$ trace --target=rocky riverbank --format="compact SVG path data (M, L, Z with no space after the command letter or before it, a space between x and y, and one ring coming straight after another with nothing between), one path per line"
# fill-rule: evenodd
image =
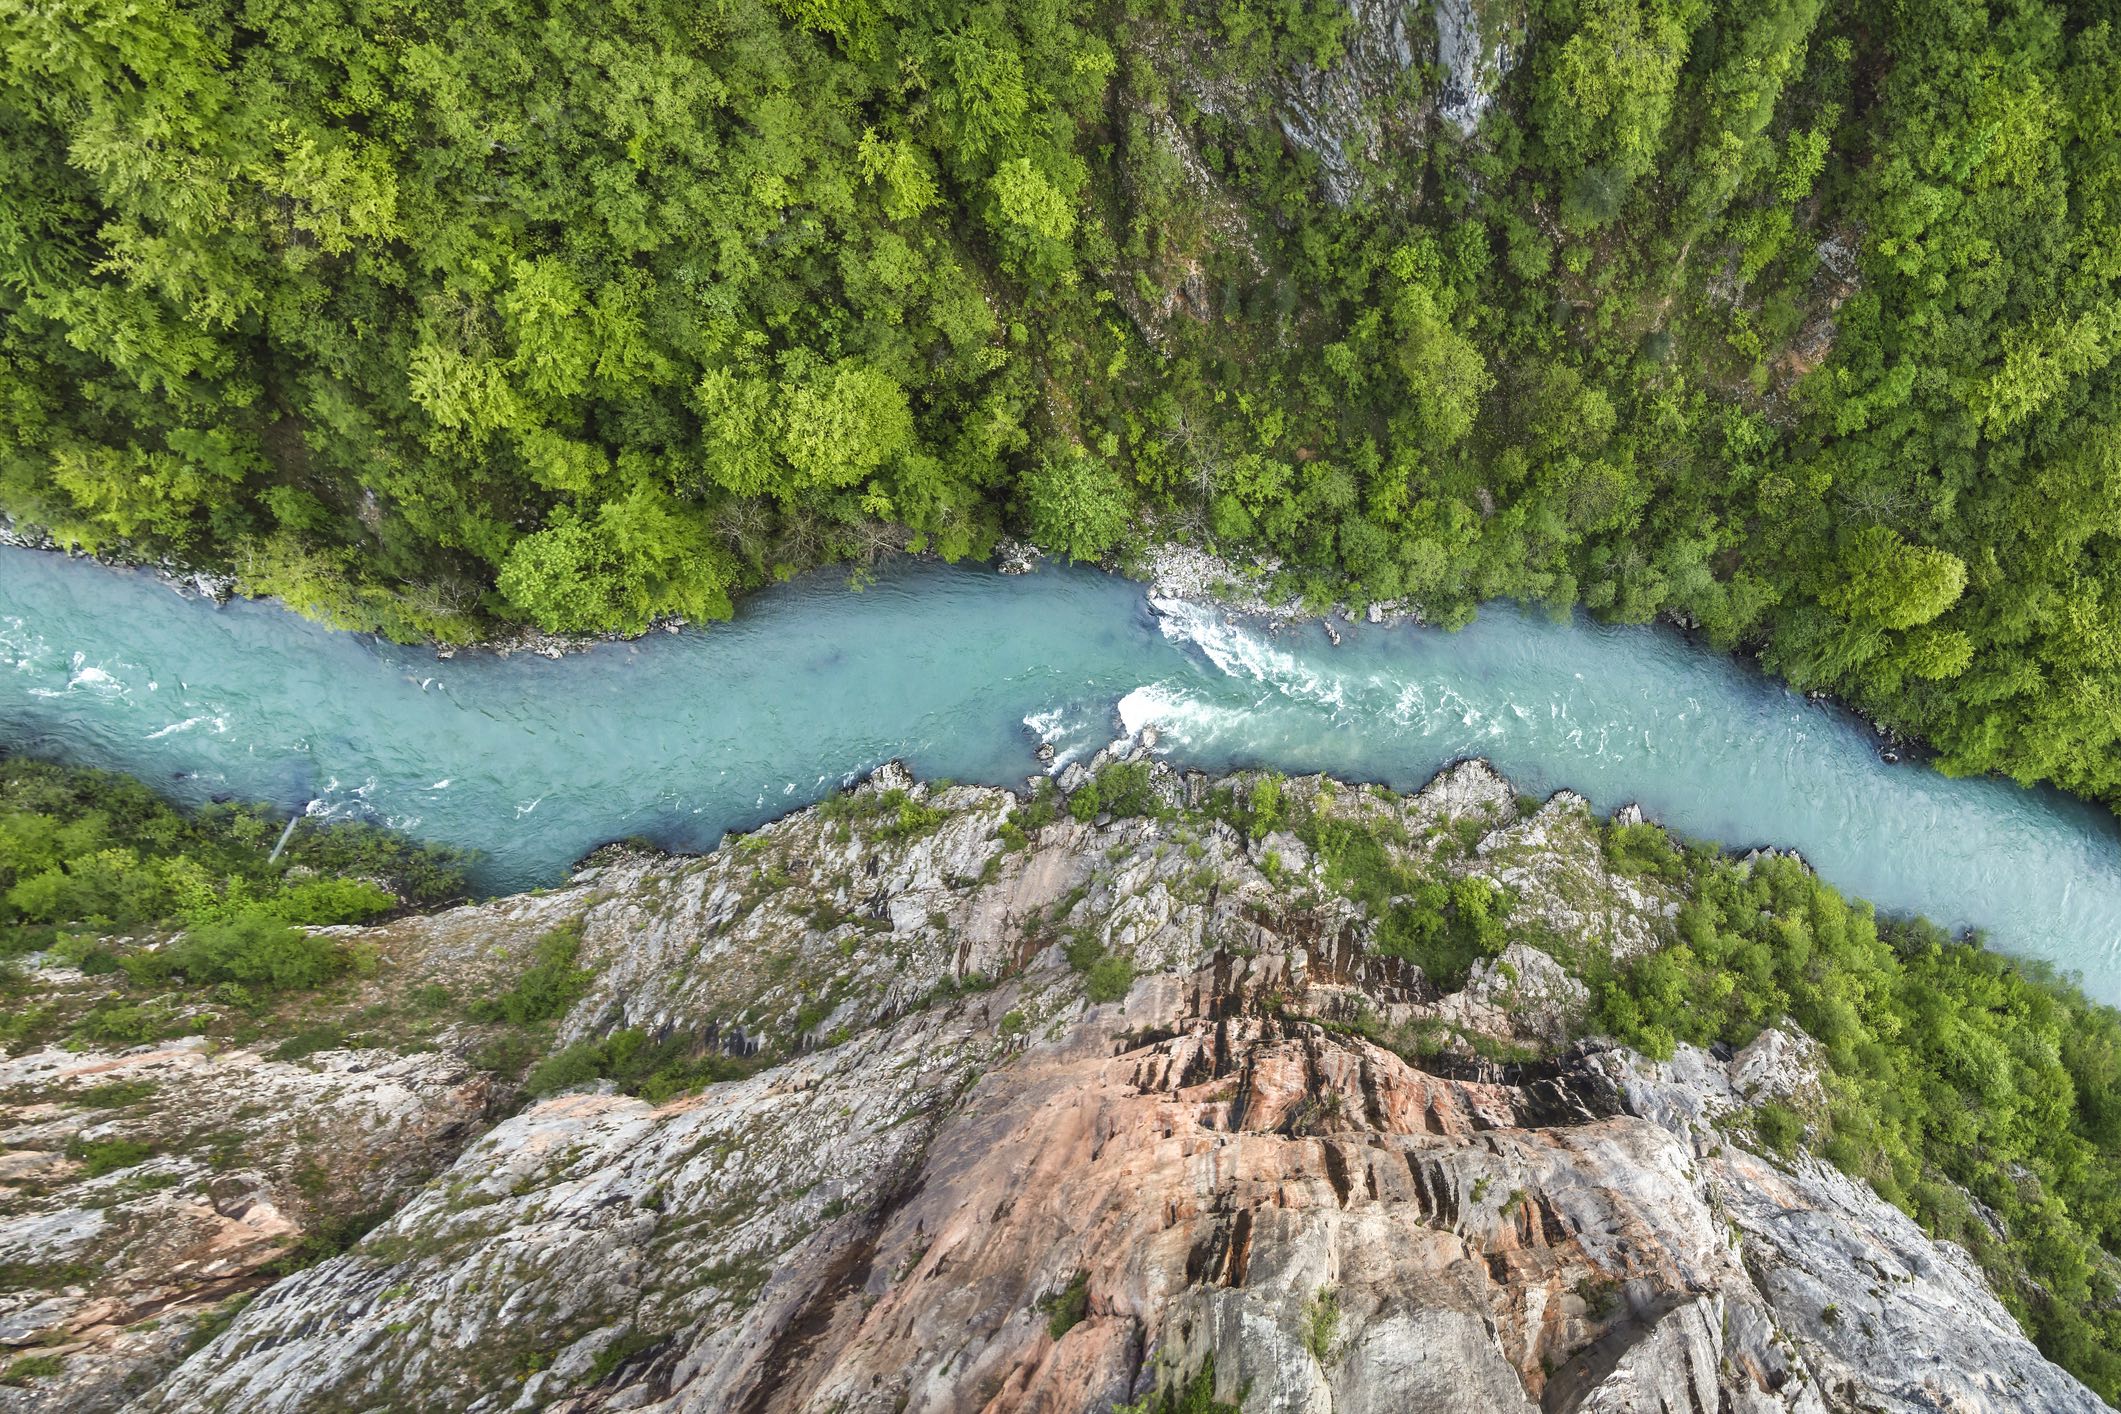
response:
M1424 622L1420 607L1404 601L1362 601L1358 604L1335 603L1322 608L1277 588L1281 562L1271 559L1234 561L1195 547L1167 541L1148 546L1120 561L1121 573L1145 583L1152 599L1182 600L1214 605L1232 614L1265 620L1272 627L1315 621L1321 624L1337 646L1344 628L1359 622L1378 625Z
M14 1352L0 1410L1106 1409L1202 1381L1248 1410L2097 1410L2104 1406L2031 1348L1964 1255L1802 1152L1783 1159L1754 1135L1755 1106L1814 1104L1821 1081L1811 1045L1785 1027L1731 1056L1683 1047L1662 1065L1587 1035L1586 965L1661 946L1682 898L1672 883L1616 869L1581 798L1528 802L1481 762L1451 768L1413 797L1305 779L1181 776L1137 754L1028 793L922 785L898 769L695 859L607 850L564 887L344 933L376 966L355 993L335 999L333 1043L34 1047L0 1062L0 1334ZM1401 867L1508 898L1499 949L1444 971L1381 950L1380 923L1314 847L1320 822L1376 841ZM580 992L545 1032L472 1021L461 999L501 992L555 936L576 939ZM96 996L97 979L33 958L24 993L59 1017ZM692 1059L683 1084L628 1071L643 1046Z
M224 603L236 593L236 578L231 574L188 566L166 557L151 561L131 558L122 553L90 554L63 546L43 529L21 525L0 512L0 547L18 548L88 559L108 568L134 570L150 574L180 595Z

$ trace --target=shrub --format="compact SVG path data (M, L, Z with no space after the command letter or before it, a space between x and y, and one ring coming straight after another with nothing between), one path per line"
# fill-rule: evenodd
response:
M1337 1295L1331 1288L1322 1287L1307 1305L1304 1338L1306 1347L1315 1358L1322 1363L1328 1358L1340 1321L1340 1312Z
M0 1385L13 1386L23 1386L33 1380L55 1376L63 1372L63 1360L57 1355L35 1355L16 1358L0 1371Z
M1191 1378L1181 1383L1176 1389L1157 1392L1133 1403L1114 1405L1113 1414L1242 1414L1243 1394L1237 1402L1220 1401L1215 1398L1215 1364L1211 1360Z
M524 1083L525 1094L539 1096L610 1078L620 1090L659 1104L681 1093L713 1083L745 1077L771 1062L771 1056L736 1057L717 1051L706 1051L676 1036L656 1041L640 1030L628 1028L598 1040L579 1042L552 1054L532 1068Z
M1071 966L1085 977L1085 994L1094 1004L1121 1000L1127 995L1136 974L1132 960L1109 951L1090 929L1076 929L1064 946L1064 956Z
M122 962L134 981L154 985L179 974L193 984L233 983L272 990L314 989L350 971L353 964L351 954L340 943L308 934L259 907L222 920L194 925L171 947L128 954Z
M392 1209L381 1208L352 1213L325 1214L314 1221L295 1248L272 1263L266 1270L281 1276L290 1275L346 1252L371 1231L391 1216Z
M1609 823L1601 833L1601 843L1608 865L1617 872L1633 876L1649 875L1669 879L1684 879L1689 872L1685 855L1666 830L1655 824L1645 822L1628 825Z
M875 837L884 840L897 840L915 838L932 832L948 818L948 811L941 807L927 804L913 798L906 791L895 789L884 793L880 803L883 822L875 832Z
M332 1023L320 1023L306 1027L285 1039L271 1052L272 1058L284 1061L296 1060L324 1051L342 1048L347 1040L344 1028Z
M587 991L595 975L592 970L576 967L584 926L578 918L546 932L534 945L531 965L506 994L474 1002L469 1011L474 1019L488 1022L503 1021L522 1027L558 1019Z
M152 1145L141 1141L114 1139L95 1141L76 1140L67 1147L68 1156L84 1164L83 1177L94 1178L134 1166L153 1156L156 1151Z
M1047 1329L1050 1336L1057 1340L1082 1321L1088 1314L1087 1273L1078 1270L1061 1291L1041 1298L1037 1308L1048 1315Z
M1779 1157L1787 1159L1793 1155L1804 1135L1804 1121L1796 1111L1783 1104L1770 1102L1756 1107L1751 1114L1754 1131L1766 1148Z
M1123 1000L1130 990L1136 974L1133 962L1124 956L1108 953L1092 964L1085 974L1085 994L1092 1003L1103 1003Z
M112 1003L101 1004L84 1015L74 1028L74 1036L81 1042L121 1048L141 1045L183 1034L194 1026L189 1017L169 1010L159 1002L141 1003Z
M1117 817L1161 816L1165 807L1154 788L1153 767L1147 762L1128 762L1108 765L1099 772L1096 782L1103 811Z

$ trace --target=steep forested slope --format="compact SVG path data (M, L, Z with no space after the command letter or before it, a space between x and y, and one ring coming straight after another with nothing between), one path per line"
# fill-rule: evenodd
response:
M726 615L736 592L807 565L914 548L977 556L1009 528L1081 557L1152 531L1280 556L1315 589L1412 599L1446 622L1501 594L1633 620L1671 612L1937 742L1954 769L2002 769L2112 801L2121 790L2121 614L2111 542L2121 491L2112 354L2121 335L2121 54L2108 5L1966 0L1537 0L936 3L227 3L8 6L0 23L0 507L73 543L231 565L244 587L345 624L460 639L516 619L554 629L637 628L655 614Z

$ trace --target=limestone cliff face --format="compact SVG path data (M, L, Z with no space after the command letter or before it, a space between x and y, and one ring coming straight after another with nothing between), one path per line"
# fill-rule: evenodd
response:
M1164 1395L1208 1371L1218 1397L1249 1410L2099 1410L2105 1406L2032 1350L1966 1259L1836 1172L1753 1152L1744 1111L1816 1084L1805 1039L1774 1031L1734 1057L1684 1049L1666 1065L1572 1036L1585 996L1553 954L1656 947L1675 900L1606 869L1587 807L1565 794L1524 816L1509 785L1476 762L1405 798L1299 780L1286 791L1321 814L1378 821L1429 869L1509 882L1511 947L1454 990L1366 948L1373 925L1293 835L1246 836L1206 815L1049 822L1020 834L1026 802L1004 791L924 788L889 770L836 807L802 812L701 859L613 856L559 890L374 929L368 940L413 976L521 950L553 924L578 919L598 981L567 1017L556 1044L631 1027L760 1055L764 1069L657 1105L595 1085L535 1101L487 1126L448 1037L414 1056L338 1051L287 1062L170 1048L119 1056L31 1054L0 1071L11 1173L81 1126L91 1077L153 1068L223 1122L269 1128L305 1117L350 1177L401 1207L343 1255L276 1281L252 1258L292 1239L302 1208L215 1207L220 1175L186 1172L152 1197L199 1220L219 1267L84 1238L100 1182L53 1173L0 1229L0 1262L73 1264L74 1286L0 1308L11 1342L57 1331L82 1354L73 1383L0 1393L12 1406L200 1410L1103 1410ZM245 1281L258 1297L188 1356L192 1317ZM1160 774L1155 785L1173 804L1205 804L1216 783ZM271 1200L281 1159L261 1151L251 1190Z

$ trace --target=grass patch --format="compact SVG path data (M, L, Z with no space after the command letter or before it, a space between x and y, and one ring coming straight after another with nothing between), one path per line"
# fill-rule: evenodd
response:
M1134 1403L1114 1405L1113 1414L1242 1414L1243 1392L1237 1401L1220 1401L1215 1396L1215 1365L1211 1359L1200 1371L1173 1389L1157 1391Z
M342 1027L331 1023L320 1023L303 1028L280 1043L270 1054L273 1059L284 1061L298 1060L323 1051L343 1048L346 1042L346 1032Z
M76 1105L94 1108L120 1108L146 1100L154 1094L157 1088L153 1082L142 1079L132 1079L107 1082L76 1093L68 1098Z
M1307 1350L1322 1364L1327 1360L1339 1327L1341 1316L1337 1295L1331 1288L1321 1287L1313 1298L1307 1303L1305 1313L1304 1340Z
M95 1178L135 1166L154 1156L156 1151L153 1145L139 1141L119 1139L96 1141L76 1140L67 1146L67 1156L83 1163L83 1177Z
M63 1372L63 1359L55 1355L34 1355L17 1358L0 1371L0 1385L19 1387L27 1385L34 1380L56 1376Z

